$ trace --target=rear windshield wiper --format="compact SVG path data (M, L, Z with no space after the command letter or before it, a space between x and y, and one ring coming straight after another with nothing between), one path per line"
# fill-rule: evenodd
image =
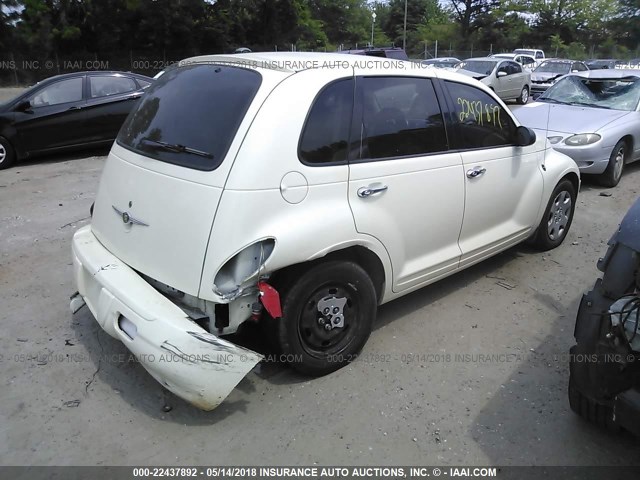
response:
M213 159L214 155L210 153L179 144L174 144L153 139L146 137L141 140L142 142L152 144L157 147L169 151L179 153L187 153L205 157L208 158Z

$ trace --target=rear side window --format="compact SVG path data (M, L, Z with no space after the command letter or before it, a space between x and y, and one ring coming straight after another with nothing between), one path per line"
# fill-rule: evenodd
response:
M110 96L130 92L136 90L137 88L135 81L129 77L105 76L89 76L91 98Z
M223 160L240 124L261 84L261 75L255 71L234 67L207 64L186 66L169 70L148 88L137 107L128 117L120 131L117 141L122 146L141 154L161 161L195 169L209 171L218 167Z
M403 77L365 77L361 83L362 112L361 127L361 159L376 159L422 155L447 150L447 139L441 111L430 79Z
M299 158L304 162L310 164L329 164L346 162L349 150L348 145L353 106L354 88L353 78L336 81L326 86L316 98L307 118L299 144Z
M446 85L454 103L453 123L457 126L458 133L455 143L455 149L474 149L510 145L514 143L516 127L512 119L505 110L495 99L485 92L475 87L469 85L446 81Z

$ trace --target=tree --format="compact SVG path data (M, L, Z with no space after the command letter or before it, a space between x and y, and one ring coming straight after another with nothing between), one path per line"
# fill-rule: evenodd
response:
M453 17L459 26L462 39L464 44L467 45L472 34L488 22L486 22L492 11L500 6L500 0L449 0L449 4L451 8Z

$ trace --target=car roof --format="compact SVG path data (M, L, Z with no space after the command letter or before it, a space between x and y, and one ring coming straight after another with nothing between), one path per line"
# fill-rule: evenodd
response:
M181 61L179 65L187 65L193 63L234 63L242 66L255 67L286 72L296 72L313 68L320 68L337 61L342 65L351 67L360 66L365 62L373 62L380 67L391 62L401 62L414 63L407 60L372 56L363 57L358 55L339 53L309 52L252 52L254 53L219 55L208 55L189 58Z
M505 58L485 57L472 57L474 58L470 58L463 60L463 62L474 61L486 61L497 62L505 60L510 60Z
M583 61L567 59L559 58L545 58L543 62L544 63L554 63L552 62L564 63L581 62Z

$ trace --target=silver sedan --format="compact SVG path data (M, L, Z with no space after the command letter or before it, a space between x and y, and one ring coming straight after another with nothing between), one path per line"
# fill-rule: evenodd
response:
M640 159L640 70L595 70L567 75L559 80L534 102L513 111L523 125L543 131L554 148L574 159L583 174L597 174L601 184L608 187L615 187L620 180L625 165Z
M500 58L488 58L472 58L465 60L458 65L456 72L472 77L488 86L503 100L515 100L521 104L526 104L529 98L531 87L531 74L527 71L523 71L522 66L513 60L507 60Z

